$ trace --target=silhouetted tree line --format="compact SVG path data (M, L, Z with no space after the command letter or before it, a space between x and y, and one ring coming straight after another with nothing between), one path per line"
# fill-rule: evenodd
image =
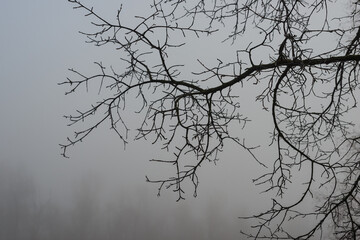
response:
M236 233L222 232L226 227L227 220L218 212L219 206L209 203L209 214L214 211L210 219L204 222L204 218L196 218L188 207L181 208L172 215L152 211L151 206L147 205L146 194L140 191L135 195L120 195L119 197L102 200L98 195L98 189L94 188L97 183L84 176L85 180L83 184L71 186L74 194L66 199L64 204L63 199L52 199L38 194L39 187L34 182L28 171L21 166L15 167L10 164L0 164L0 239L9 240L75 240L84 239L88 240L153 239L218 239L220 233L223 239L232 239ZM130 199L138 199L135 203Z

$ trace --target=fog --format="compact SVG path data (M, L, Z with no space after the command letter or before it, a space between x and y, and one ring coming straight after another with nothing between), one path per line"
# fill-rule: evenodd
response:
M259 194L264 188L255 186L251 180L265 171L245 151L232 144L227 145L218 164L206 164L199 171L200 183L198 195L195 199L190 185L186 187L185 201L176 202L177 195L170 190L165 190L157 197L157 186L146 182L145 175L154 178L162 176L166 169L147 160L162 154L157 147L146 141L132 142L125 149L122 143L113 132L105 128L99 129L83 143L71 150L69 159L62 157L59 145L75 130L66 126L68 122L62 116L86 105L91 97L84 95L64 96L65 89L57 85L69 75L68 68L76 68L91 72L94 61L112 62L118 60L112 49L96 48L84 43L85 39L77 32L89 28L89 20L65 1L48 1L44 0L22 1L2 0L0 10L1 43L0 48L0 111L0 239L241 239L240 230L249 229L250 224L237 218L257 213L271 204L270 197L265 194ZM249 144L258 145L259 138L266 147L270 143L269 134L271 127L265 119L271 116L257 115L253 107L261 108L259 103L244 107L252 120L246 131ZM120 4L116 1L105 0L100 2L83 1L94 6L102 12L115 17L116 9ZM123 1L129 12L137 10L139 14L147 9L136 7L140 1ZM272 152L270 148L258 153L263 157Z
M236 239L238 225L236 219L228 217L231 211L228 207L226 197L213 196L206 201L202 200L202 205L184 201L176 204L167 199L155 199L152 191L139 184L134 184L132 189L120 187L115 187L111 193L106 188L110 183L100 179L99 175L96 171L92 173L88 172L71 184L66 185L63 181L59 181L57 186L53 186L53 191L59 191L63 194L50 195L46 197L38 192L39 188L30 175L30 171L25 170L22 166L14 166L2 163L1 167L0 204L0 239L182 239L186 238L193 239ZM67 188L70 193L67 197L61 197L67 192L60 188Z

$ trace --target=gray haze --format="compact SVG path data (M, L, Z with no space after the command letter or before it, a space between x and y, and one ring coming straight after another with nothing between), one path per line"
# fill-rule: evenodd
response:
M65 80L69 73L67 69L72 67L91 73L94 61L102 61L107 64L114 64L119 58L112 49L95 47L84 43L85 39L77 31L89 29L89 19L84 17L84 12L73 10L71 5L64 0L51 1L47 0L18 1L2 0L0 4L0 107L1 111L0 130L0 239L211 239L241 239L240 231L248 226L237 217L255 214L271 204L267 195L259 195L264 187L255 187L252 182L263 170L246 152L231 144L227 145L218 165L205 164L200 171L200 185L198 197L193 198L191 185L187 190L186 201L176 202L176 195L171 191L163 191L161 197L157 197L157 186L145 182L145 176L162 176L161 166L147 162L151 158L161 154L157 147L145 142L130 142L125 151L121 141L107 128L100 129L83 143L70 150L70 159L61 157L59 143L64 143L67 136L71 135L74 129L66 127L67 122L62 116L87 105L89 99L86 95L64 96L65 89L56 84ZM272 125L267 123L268 115L259 115L254 109L261 109L260 103L245 102L246 113L254 120L247 127L249 145L269 144L268 134ZM103 0L96 3L84 1L110 18L114 18L119 1ZM125 13L131 16L146 11L147 1L123 0ZM206 51L207 45L203 45L198 51ZM271 150L258 153L267 156Z

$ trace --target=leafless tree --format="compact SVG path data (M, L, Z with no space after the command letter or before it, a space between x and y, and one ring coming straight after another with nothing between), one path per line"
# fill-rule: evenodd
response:
M359 184L357 181L359 168L357 169L353 169L349 168L346 172L345 170L341 179L340 174L337 180L338 188L331 188L337 190L332 195L332 204L327 200L328 196L325 194L325 201L326 207L332 209L331 216L331 225L334 230L334 237L337 239L358 239L360 236L359 225L360 227L360 201ZM359 162L360 148L360 139L358 136L350 147L346 157L346 159L354 159L353 165L356 161Z
M199 167L208 161L217 161L225 143L231 141L248 151L249 155L262 165L263 161L256 157L256 147L250 146L231 130L237 124L244 128L249 119L243 115L238 96L254 84L260 92L253 100L261 102L264 111L272 116L272 145L276 152L269 172L256 178L255 183L268 186L266 192L273 192L275 196L269 209L251 217L257 220L254 232L244 234L255 239L307 239L321 234L327 222L336 219L339 239L356 239L360 232L358 215L360 170L358 154L351 151L353 145L358 143L360 139L352 134L359 119L348 117L355 112L359 98L360 25L356 20L359 13L359 1L350 2L351 11L341 9L344 2L333 0L196 0L192 1L176 0L153 0L148 15L137 17L128 21L123 19L122 6L118 11L114 21L98 14L92 7L75 0L68 0L76 9L80 9L89 17L94 28L93 32L83 32L89 43L99 46L109 45L121 53L123 68L108 67L99 62L95 63L99 70L97 74L87 75L74 69L69 69L73 76L60 84L69 86L68 94L98 83L101 98L86 110L67 116L71 125L88 123L62 146L63 154L66 158L68 148L85 139L99 126L110 125L126 145L129 129L125 115L130 97L142 106L136 111L144 120L137 130L136 139L145 139L162 143L164 148L174 153L172 159L153 159L152 161L174 165L177 174L168 178L148 181L159 185L159 193L164 187L171 188L177 192L179 200L183 198L184 182L191 181L196 195L199 182L197 174ZM210 37L221 40L217 46L211 46L210 52L218 48L233 49L233 55L212 60L207 56L191 56L198 61L198 71L189 70L191 66L175 56L194 39L205 42ZM283 200L293 175L298 172L307 178L303 183L303 190L297 199L291 202ZM301 218L310 219L315 222L313 226L296 235L285 228L289 220L296 221ZM325 198L314 211L302 211L302 203L323 189L327 189ZM337 194L340 187L342 194Z

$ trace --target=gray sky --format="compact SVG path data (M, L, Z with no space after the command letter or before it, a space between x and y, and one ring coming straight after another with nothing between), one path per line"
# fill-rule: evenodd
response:
M1 31L0 50L0 107L1 111L0 130L0 160L3 166L12 166L27 173L30 179L35 182L36 190L41 199L49 199L65 206L76 204L76 193L84 188L90 188L92 192L91 196L104 205L121 204L138 210L137 215L151 214L155 220L164 218L170 226L177 226L185 232L199 230L198 234L206 239L206 234L227 233L230 240L239 237L243 222L238 221L237 217L257 212L269 203L263 196L258 194L263 188L256 188L252 182L261 169L244 151L231 144L226 147L217 166L206 164L200 169L200 182L199 195L195 200L192 196L192 188L188 188L186 201L176 202L176 194L165 190L160 198L156 197L157 186L145 182L145 176L159 176L159 166L147 162L159 150L147 142L131 142L124 152L122 142L109 129L101 129L91 136L85 142L70 150L70 159L61 158L59 143L64 143L66 137L72 135L72 129L65 126L68 122L61 116L71 113L79 106L85 106L90 98L80 94L68 97L64 96L65 88L57 85L69 76L68 68L75 68L85 72L92 71L94 61L102 61L107 64L114 64L118 58L111 49L97 48L84 43L85 39L77 31L89 29L89 19L83 17L84 12L73 10L72 5L63 0L54 1L42 0L24 1L2 0L0 4L0 27ZM259 138L269 137L266 124L255 124L264 120L263 116L257 120L258 114L248 105L248 113L255 118L246 131L249 135L249 142L256 144ZM85 1L110 18L115 18L118 1L103 0L97 2ZM146 10L145 1L123 1L124 13L129 15L140 14ZM196 228L182 224L189 215L199 220ZM162 228L162 224L153 224L152 227L160 231L172 233L172 228ZM220 218L220 224L212 226L213 218ZM228 54L220 49L212 54ZM145 223L140 222L138 227L143 229ZM200 51L206 51L206 44Z
M239 236L240 224L237 217L248 214L255 200L249 196L255 196L259 189L253 188L249 168L258 167L253 161L243 154L242 150L228 148L228 153L223 154L224 161L216 166L209 164L201 169L199 196L195 200L192 196L192 188L188 188L186 201L176 203L176 194L165 190L160 198L156 197L157 186L145 182L145 175L158 176L159 167L147 161L156 150L151 144L142 142L129 144L125 152L120 140L109 129L102 129L74 149L70 149L70 159L61 158L59 145L73 132L71 128L66 127L67 122L62 116L70 113L80 106L87 103L85 95L65 97L63 92L67 89L56 85L70 75L67 69L72 67L91 71L94 60L103 61L113 65L114 55L108 56L106 50L93 47L84 43L85 38L77 32L89 28L88 19L83 17L83 12L73 10L71 5L65 1L48 1L44 0L24 1L3 0L0 5L0 27L1 31L0 58L0 107L1 111L0 130L0 160L4 167L12 167L22 174L26 172L30 180L35 182L36 193L42 199L48 199L66 205L74 205L76 192L83 188L84 182L91 182L90 186L104 205L121 202L137 209L145 208L154 215L154 219L165 219L186 232L191 226L181 226L183 220L181 214L185 212L185 218L192 215L201 220L196 228L203 237L210 233L226 231L230 240ZM93 5L100 11L111 14L110 18L115 17L117 2L108 0ZM141 13L145 8L138 7L141 1L129 1L122 4L130 11L135 9ZM222 219L222 225L211 228L211 215L213 210L213 216ZM171 227L162 231L172 233ZM153 227L161 229L161 223Z

